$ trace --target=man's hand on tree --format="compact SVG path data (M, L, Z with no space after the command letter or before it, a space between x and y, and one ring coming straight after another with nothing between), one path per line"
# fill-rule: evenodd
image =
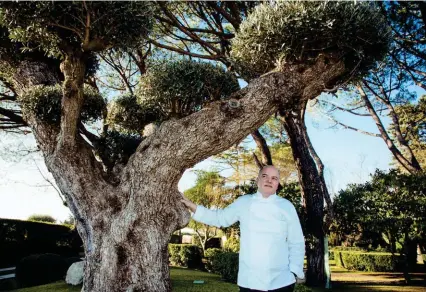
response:
M197 206L196 204L195 204L187 198L182 194L182 197L181 202L194 213L195 213Z

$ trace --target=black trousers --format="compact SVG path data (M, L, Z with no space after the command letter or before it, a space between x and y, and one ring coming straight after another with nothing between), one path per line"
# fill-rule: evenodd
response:
M293 292L295 287L295 284L291 284L291 285L276 289L272 290L268 290L268 292ZM263 292L265 291L251 289L242 287L239 286L240 292Z

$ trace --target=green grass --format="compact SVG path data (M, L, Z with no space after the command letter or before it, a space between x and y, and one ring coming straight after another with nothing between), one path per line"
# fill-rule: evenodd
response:
M238 292L238 288L237 285L225 282L221 280L219 275L204 272L182 268L172 267L170 270L173 292L199 292L203 291L216 292ZM66 292L81 292L81 286L74 287L66 284L63 280L55 283L16 290L15 292ZM193 284L193 280L204 280L204 284Z
M220 276L214 274L198 271L190 270L183 268L172 267L170 271L173 291L178 292L198 292L202 291L221 292L239 292L237 285L221 281ZM203 284L193 284L193 280L203 280L206 282Z
M67 284L63 281L59 281L61 282L57 282L45 285L31 287L22 289L15 290L13 291L20 292L70 292L80 292L81 290L81 286L71 286Z
M313 292L353 292L364 291L381 292L385 291L390 292L422 292L426 291L424 284L425 282L421 280L426 278L425 273L417 274L416 286L403 286L399 281L393 283L387 282L391 277L395 280L402 280L402 273L372 273L349 271L342 268L335 267L332 262L332 273L333 285L332 290L318 289L313 289ZM173 292L238 292L237 285L225 282L221 280L219 275L199 271L176 267L172 267L170 270ZM13 292L81 292L81 286L74 287L68 285L63 281L46 285L16 290ZM193 280L204 280L204 284L194 284ZM363 277L370 277L364 281Z

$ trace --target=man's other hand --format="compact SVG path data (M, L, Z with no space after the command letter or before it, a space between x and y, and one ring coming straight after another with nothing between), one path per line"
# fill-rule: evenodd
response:
M196 212L197 205L195 204L187 198L182 194L182 197L181 202L194 213Z

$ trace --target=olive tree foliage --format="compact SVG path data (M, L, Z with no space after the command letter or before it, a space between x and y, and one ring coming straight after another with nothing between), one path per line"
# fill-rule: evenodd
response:
M274 70L287 63L300 63L307 64L315 62L319 51L323 54L339 52L344 60L348 70L346 78L355 78L354 73L360 77L375 66L375 62L383 57L388 48L389 36L389 29L378 8L370 3L356 3L321 1L280 1L273 5L258 5L242 24L237 35L232 41L232 48L231 55L237 63L242 63L247 72L252 76L257 76Z
M126 3L116 2L83 2L79 3L59 2L50 3L34 1L23 4L18 3L6 3L2 4L1 20L10 29L10 38L26 45L25 49L35 49L30 43L36 43L38 47L52 56L59 57L72 48L79 48L86 52L102 51L109 47L121 48L136 47L148 33L152 24L152 6L147 3L139 2Z
M159 62L148 69L144 76L140 81L133 96L129 95L122 96L114 102L109 118L113 124L115 124L125 130L142 133L145 126L151 123L158 123L173 118L182 118L200 110L206 105L214 101L224 100L239 89L239 86L235 75L216 65L203 62L194 62L187 60L175 60L177 61Z
M144 40L152 25L152 14L154 9L149 3L85 2L71 4L66 2L34 2L22 3L3 3L0 16L2 27L3 36L6 40L6 46L2 48L3 60L13 58L4 65L9 70L2 70L2 80L8 88L18 87L11 80L12 75L23 72L13 70L12 64L18 64L28 60L44 60L58 65L71 55L77 55L84 63L84 77L87 81L93 76L98 68L98 59L94 53L114 47L117 51L139 46ZM37 118L59 127L61 118L61 108L63 91L66 87L50 83L41 84L14 98L24 110L35 113ZM112 149L105 142L118 135L105 130L99 139L87 131L83 123L94 122L105 117L106 113L106 102L95 88L85 87L81 103L82 108L78 124L80 129L89 139L105 162L107 169L111 169L111 157L117 156L106 149ZM58 81L65 80L63 69L56 72ZM115 151L122 152L120 148L116 146ZM128 137L120 135L122 141ZM125 20L132 18L131 23Z
M59 126L61 118L61 111L62 89L59 85L47 86L38 85L32 88L20 96L18 100L24 111L34 112L38 118L44 122L57 126ZM99 93L89 86L85 86L84 91L84 99L80 118L82 122L94 122L102 118L102 114L106 109L106 101L101 97Z
M241 24L251 12L262 1L200 1L188 2L170 1L170 2L158 2L160 13L155 15L157 21L149 40L154 46L191 58L196 58L216 61L220 62L226 66L230 67L229 53L231 49L231 44L230 40L234 37Z

